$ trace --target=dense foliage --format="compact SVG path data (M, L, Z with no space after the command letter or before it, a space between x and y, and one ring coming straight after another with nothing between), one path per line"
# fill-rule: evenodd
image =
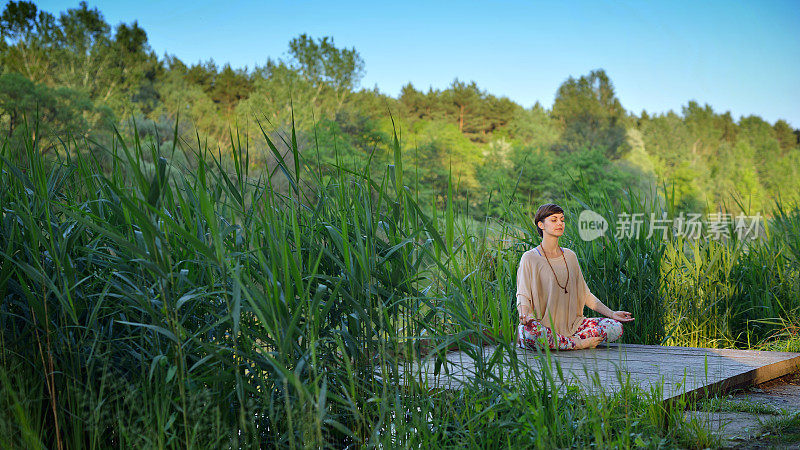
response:
M683 421L681 402L664 404L657 388L648 393L620 378L620 392L594 394L563 385L557 371L529 372L514 349L516 267L522 252L540 242L530 220L531 207L543 198L563 199L568 219L563 245L577 251L590 289L611 308L630 310L638 320L626 325L623 342L800 350L800 245L800 207L790 199L797 191L797 134L784 121L771 125L753 116L737 122L691 102L681 114L636 117L624 111L602 69L562 84L551 111L538 105L528 110L457 79L446 90L423 93L408 85L397 100L357 86L365 66L355 49L337 49L330 38L299 37L290 43L290 61L276 60L250 71L207 63L189 67L174 57L157 58L148 47L146 33L135 24L112 27L84 3L56 17L27 2L8 2L0 18L0 125L4 134L0 157L0 445L5 448L60 448L471 447L706 447L718 444L701 423ZM729 209L727 190L735 187L754 199L734 198L745 213L764 212L758 240L686 238L660 233L618 238L615 222L603 239L581 241L575 217L585 207L608 217L652 213L672 216L704 199ZM447 390L407 375L422 356L438 359L454 344L476 360L477 376L460 391ZM657 196L636 192L662 180L676 183ZM497 344L489 359L466 341ZM782 199L768 199L780 189L789 191Z
M422 91L408 83L396 99L374 90L358 88L366 66L356 49L337 49L332 38L315 39L304 34L290 41L287 59L272 59L249 70L209 61L189 65L173 56L158 57L149 46L146 33L136 22L110 27L99 10L87 8L86 2L58 14L42 11L29 1L10 1L0 18L0 133L18 143L22 137L25 119L40 118L40 149L44 152L58 151L60 139L69 134L109 143L108 122L118 124L126 135L152 135L169 148L175 122L179 122L182 140L212 142L227 160L231 158L230 130L235 128L239 141L249 147L254 171L276 163L260 136L263 127L276 139L295 118L301 153L319 151L321 160L359 167L369 160L376 171L391 159L392 119L401 131L408 181L417 188L423 205L443 204L449 173L456 179L455 195L475 218L499 212L490 199L503 191L525 201L560 200L584 178L591 181L588 197L598 199L602 192L653 191L657 185L673 188L679 209L715 212L730 195L738 195L756 211L763 211L775 195L797 198L800 187L800 134L783 120L770 124L757 116L735 119L691 100L680 111L657 115L628 113L617 98L610 77L601 69L563 82L552 106L523 107L508 98L491 95L473 83L455 79L448 88ZM130 125L130 116L138 123L135 131Z
M623 391L599 396L564 386L556 372L529 372L514 350L516 267L522 252L539 242L529 219L517 203L499 199L511 221L475 223L455 203L451 179L444 212L426 215L403 178L401 142L393 143L395 160L380 174L331 166L327 182L313 170L298 172L296 167L317 165L303 160L294 138L288 143L292 158L287 161L267 135L262 136L279 162L275 171L259 176L248 172L249 153L237 146L231 168L203 148L161 151L154 139L128 144L118 137L112 147L89 150L66 141L70 161L45 158L31 133L20 150L5 146L0 159L0 299L0 442L4 447L49 448L340 446L351 444L402 446L488 446L501 441L511 446L631 446L706 446L714 440L699 423L682 421L682 404L664 405L659 392L644 392L622 379ZM569 220L564 245L578 252L590 289L611 308L631 310L638 320L626 325L623 343L748 347L764 344L780 350L798 350L800 208L778 206L761 239L751 241L674 238L660 233L631 239L578 240L576 223ZM477 376L460 392L446 391L409 375L419 357L440 358L451 345L459 345L476 363ZM606 215L651 212L658 204L632 196L615 205L606 194L601 201L585 205ZM497 344L490 359L465 341L489 343ZM194 168L181 163L196 156ZM9 157L23 153L19 165Z

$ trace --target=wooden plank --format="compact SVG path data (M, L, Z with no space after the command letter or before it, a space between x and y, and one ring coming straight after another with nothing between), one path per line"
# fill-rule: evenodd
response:
M607 368L612 371L618 368L632 372L647 372L662 373L666 371L671 373L677 371L682 373L686 369L691 373L704 373L705 365L702 359L695 362L698 364L687 364L683 362L679 364L663 364L664 360L650 359L646 361L636 360L619 361L598 359L562 358L553 358L551 363L554 367L556 362L566 369L572 369L586 367L595 370L601 370ZM709 360L708 364L709 374L732 371L748 371L753 369L752 364L725 359ZM469 359L461 361L457 358L452 358L451 362L456 366L456 370L468 369L473 365ZM532 357L520 360L527 364L538 364L537 359L540 357ZM507 357L504 364L509 364Z
M588 354L583 357L576 355L564 356L554 354L554 359L564 362L575 361L617 361L625 363L630 367L633 363L640 365L650 363L660 367L669 367L673 365L684 366L697 366L702 369L707 358L709 367L733 367L754 368L796 357L798 354L781 352L776 355L762 355L769 352L761 352L761 355L741 355L737 354L717 355L713 354L697 355L693 358L682 357L678 359L672 358L667 355L640 354L612 355L608 354L603 357L596 355Z
M621 370L629 372L658 373L680 373L705 374L706 367L701 360L695 365L660 365L654 362L632 362L622 363L606 361L560 361L556 360L551 362L550 368L555 369L557 363L563 370L580 370L584 368L590 371L603 370ZM755 368L729 361L720 361L716 363L709 363L707 367L709 376L713 374L731 372L747 372ZM474 365L469 363L461 364L456 364L447 366L457 371L474 370ZM538 368L544 364L537 361L523 361L519 363ZM493 367L498 368L507 367L511 362L505 362L505 364L494 364Z
M699 387L692 391L686 393L690 396L699 396L714 392L722 392L736 388L765 382L796 371L800 369L800 354L796 354L794 358L789 357L782 361L775 362L744 372L723 378L713 383Z
M564 383L580 385L585 388L591 387L593 375L597 376L604 388L612 392L619 389L618 376L630 375L630 380L645 389L656 384L663 385L664 399L668 400L684 394L691 395L717 390L724 390L748 384L764 382L800 369L800 353L774 352L747 350L649 346L626 344L611 344L600 348L577 351L556 351L551 353L551 370L555 370L556 364L560 365L565 378ZM448 375L443 364L439 376L433 377L434 363L432 359L415 364L411 371L415 379L445 387L457 389L478 375L474 360L463 350L447 354ZM513 382L519 378L508 369L511 356L506 351L501 355L495 355L496 345L480 348L481 353L476 355L486 364L494 358L490 371L493 376ZM523 368L538 373L545 354L541 351L513 347L515 357Z
M795 354L784 352L776 352L754 351L723 349L702 349L708 351L698 352L680 352L662 351L654 352L652 349L648 351L641 349L619 351L608 349L606 354L623 355L640 359L662 360L665 358L702 358L707 356L709 358L732 359L757 362L764 361L776 361L785 359ZM560 359L581 359L602 357L596 352L586 351L586 354L580 354L584 351L571 351L560 353L552 353ZM601 356L607 359L610 356ZM522 350L525 351L534 351L532 350Z
M614 372L618 370L631 373L660 374L680 374L687 373L692 375L706 376L705 367L687 366L672 366L640 365L634 366L622 364L608 363L604 364L600 363L582 362L569 362L555 361L551 363L551 370L555 370L555 364L557 362L563 370L581 371L585 370L589 372L604 371ZM752 368L735 364L725 363L727 364L709 365L708 370L708 376L713 377L719 374L746 372L752 370ZM451 371L462 372L475 372L474 366L468 365L461 365L449 366ZM504 367L502 365L494 365L495 371ZM540 367L538 363L534 363L537 369Z

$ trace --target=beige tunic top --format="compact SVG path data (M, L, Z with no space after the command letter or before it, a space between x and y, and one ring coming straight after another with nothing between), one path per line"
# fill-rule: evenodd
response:
M517 274L517 305L520 323L532 317L559 334L570 336L576 333L584 318L583 311L585 305L594 303L595 298L586 284L576 255L572 250L563 247L564 257L546 258L534 248L522 254ZM569 269L569 278L566 288L569 293L564 294L564 289L558 286L555 276L563 287L567 279L567 269L565 259Z

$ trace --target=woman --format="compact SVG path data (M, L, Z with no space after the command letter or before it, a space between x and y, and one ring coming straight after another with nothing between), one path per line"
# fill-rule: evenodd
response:
M591 293L584 279L575 252L558 246L558 239L564 232L564 213L562 208L554 204L544 204L538 208L534 220L539 234L543 239L540 245L522 255L517 274L517 306L520 323L517 330L517 345L523 348L542 347L541 339L545 338L549 348L563 350L593 348L602 342L613 342L622 336L622 323L635 320L628 311L612 311ZM583 316L584 305L609 318L587 318Z

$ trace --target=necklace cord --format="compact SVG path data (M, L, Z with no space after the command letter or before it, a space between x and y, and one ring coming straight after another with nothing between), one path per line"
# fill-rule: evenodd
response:
M564 260L567 271L567 278L565 284L565 286L561 286L560 282L559 282L556 274L546 255L546 251L544 256L554 275L556 282L560 288L564 289L564 293L568 293L567 288L568 283L569 279L569 270L568 265L566 261L564 252L562 247L558 247L562 250L562 255L561 255ZM543 251L544 251L543 245L541 246Z

